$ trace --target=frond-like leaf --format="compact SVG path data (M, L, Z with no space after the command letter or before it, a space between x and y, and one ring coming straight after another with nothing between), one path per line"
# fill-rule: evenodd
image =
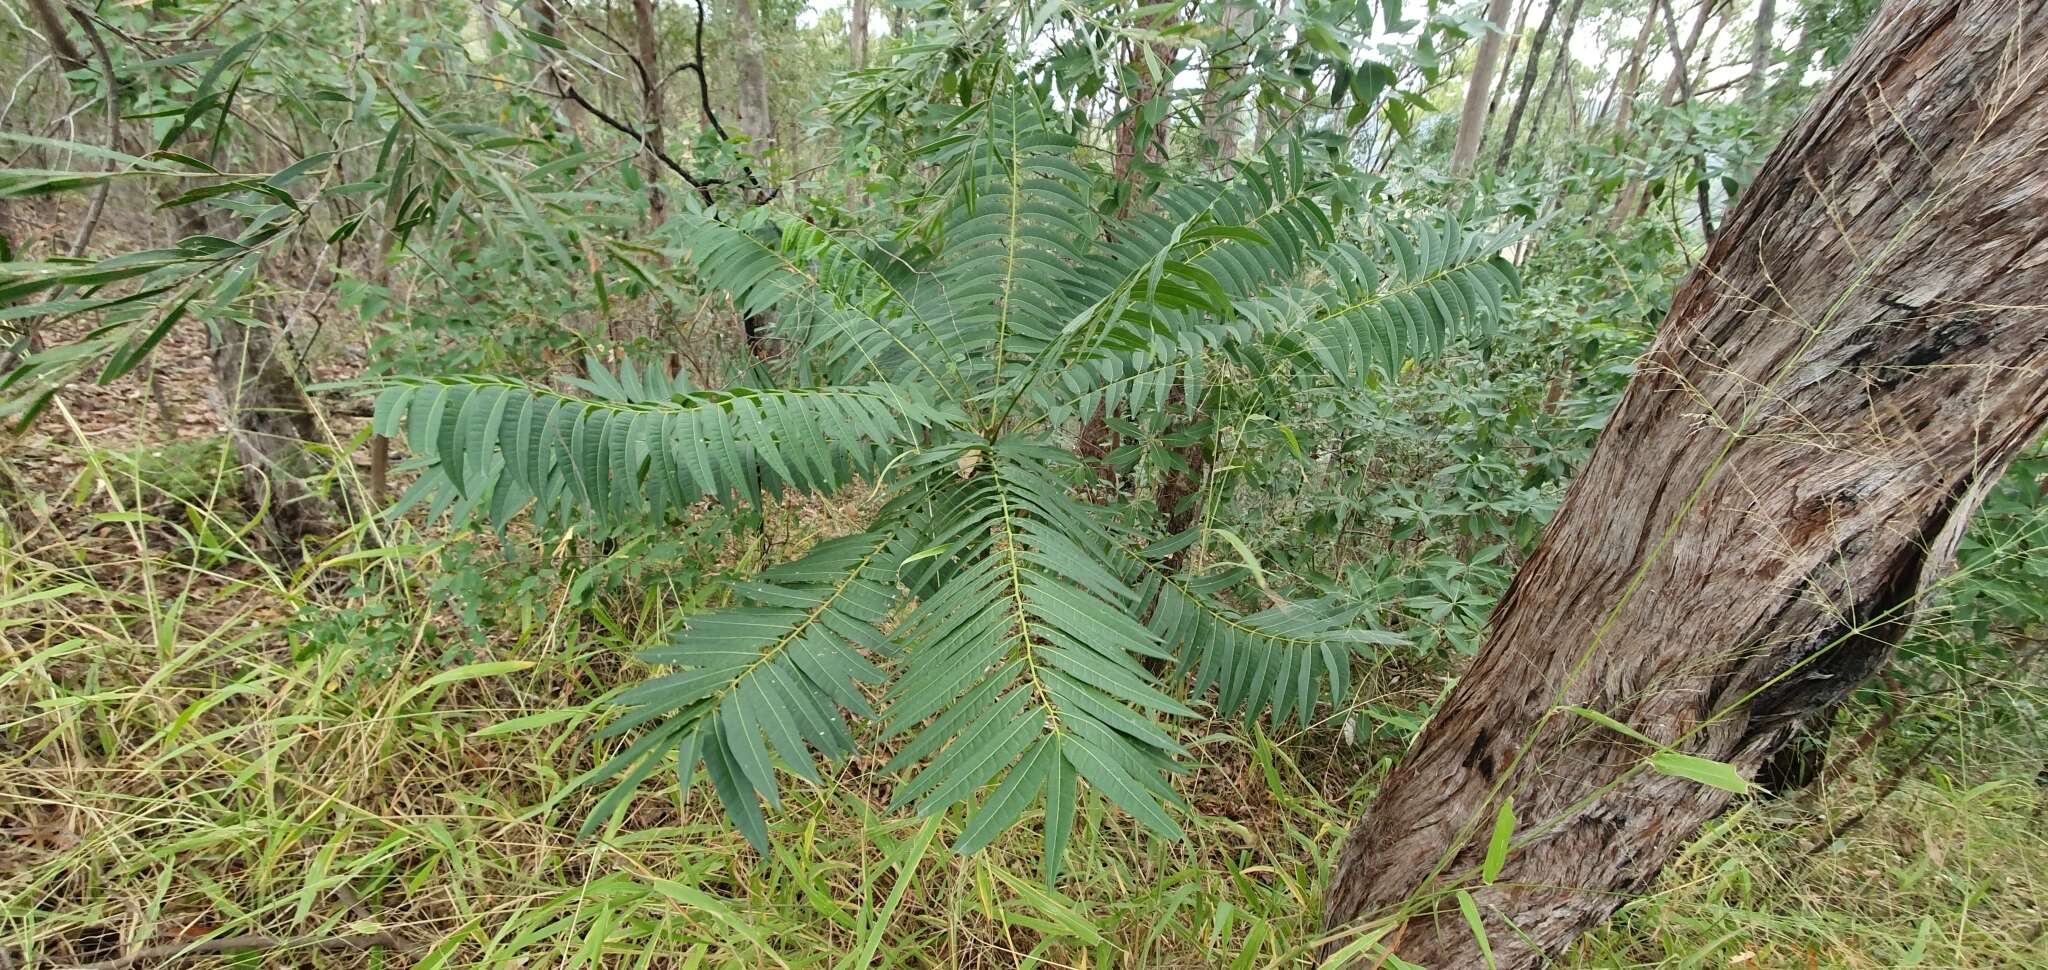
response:
M428 481L447 485L499 527L529 504L539 522L559 524L591 519L607 523L658 521L686 514L688 507L704 497L727 503L790 491L830 492L897 455L923 429L943 420L945 414L907 390L888 385L763 391L679 392L672 378L597 371L583 384L601 395L586 399L508 379L487 377L400 381L380 394L375 409L374 430L395 437L403 430L413 450L431 462ZM670 390L666 400L653 399L653 388Z
M1139 591L1147 609L1148 627L1173 650L1177 667L1192 674L1194 695L1215 688L1217 712L1254 720L1264 711L1276 727L1294 716L1304 728L1311 724L1317 699L1327 697L1333 706L1341 705L1349 691L1352 659L1371 655L1372 647L1405 643L1396 635L1351 627L1359 611L1320 601L1283 603L1246 616L1217 603L1212 595L1244 581L1245 571L1236 567L1198 580L1173 576L1147 559Z
M921 316L919 302L899 289L900 272L887 272L875 263L891 257L870 248L859 248L798 218L780 218L763 209L748 214L753 225L742 227L695 215L680 215L664 228L678 240L678 254L688 260L706 286L726 293L745 315L781 309L789 318L777 328L799 343L801 364L819 377L838 384L865 379L925 383L937 393L955 397L965 382L960 366L966 349L948 338L956 327Z
M644 652L642 659L675 669L622 693L617 702L633 709L605 731L614 736L645 727L644 737L585 778L585 782L626 775L586 824L586 830L600 824L671 751L685 789L700 762L728 815L759 852L768 852L766 824L759 802L778 807L777 766L815 784L820 782L808 748L832 760L850 756L854 743L841 709L865 718L875 717L857 684L879 684L884 677L864 653L889 651L876 625L888 616L897 598L894 576L900 553L887 535L869 533L823 542L800 559L768 569L749 582L735 583L732 591L745 603L692 616L668 645Z
M1143 312L1126 312L1037 395L1044 413L1055 423L1121 408L1130 414L1164 407L1175 394L1194 405L1221 357L1264 382L1307 379L1356 387L1372 372L1397 376L1406 362L1436 356L1457 335L1498 321L1504 298L1519 287L1512 266L1498 255L1512 234L1463 232L1452 220L1385 232L1379 259L1360 246L1332 239L1314 204L1302 198L1275 198L1255 220L1259 239L1282 240L1265 246L1229 235L1202 252L1201 260L1259 267L1221 283L1229 304L1220 311L1155 299Z
M1139 596L1107 566L1108 536L1038 460L998 450L937 466L928 540L947 552L922 565L942 578L894 632L909 648L902 677L891 690L886 715L895 733L911 735L889 769L923 765L898 791L895 800L929 814L968 799L994 778L1002 781L975 809L956 848L969 853L1012 825L1032 803L1044 805L1047 877L1054 873L1073 819L1077 777L1155 831L1177 837L1180 828L1160 805L1178 800L1162 778L1181 749L1156 721L1156 715L1192 713L1160 689L1139 658L1167 656L1157 637L1134 617Z
M1033 396L1054 421L1127 404L1133 411L1161 405L1177 384L1190 402L1199 398L1206 357L1216 349L1256 339L1303 318L1272 312L1289 299L1286 287L1314 265L1313 255L1332 243L1336 232L1327 210L1330 185L1309 177L1298 156L1270 154L1259 164L1245 166L1230 183L1187 183L1160 194L1154 208L1131 213L1108 229L1113 241L1084 265L1082 292L1092 301L1072 316Z
M918 274L910 294L915 317L939 325L945 345L966 356L961 367L985 390L984 379L1036 361L1066 323L1062 310L1074 302L1069 292L1074 271L1094 244L1096 219L1090 200L1091 177L1072 160L1079 144L1071 135L1048 122L1052 108L1032 97L998 98L959 118L960 133L926 149L926 158L944 167L946 198L934 244L940 254L928 273Z
M1356 384L1372 369L1397 376L1404 362L1438 356L1453 336L1473 328L1491 329L1500 318L1504 297L1519 289L1514 267L1498 254L1514 237L1510 234L1465 232L1454 218L1419 222L1382 234L1387 256L1376 261L1363 250L1349 245L1332 246L1318 258L1325 282L1312 288L1314 311L1299 333L1298 346L1321 366L1325 374L1341 383Z

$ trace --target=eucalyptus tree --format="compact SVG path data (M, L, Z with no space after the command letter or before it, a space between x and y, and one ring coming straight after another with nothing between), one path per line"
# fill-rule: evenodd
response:
M1491 638L1343 843L1325 903L1345 964L1382 965L1388 952L1424 966L1533 968L1648 884L1673 853L1748 787L1748 780L1791 736L1885 664L1928 592L1950 569L1965 523L2012 459L2048 426L2048 246L2048 180L2037 162L2048 146L2048 24L2023 0L1895 0L1880 13L1828 89L1767 162L1687 281L1560 511L1493 614Z

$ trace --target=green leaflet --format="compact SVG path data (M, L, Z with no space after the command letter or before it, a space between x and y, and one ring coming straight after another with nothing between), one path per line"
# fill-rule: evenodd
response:
M946 556L930 593L904 619L894 635L906 651L905 669L891 690L886 714L893 733L910 736L891 769L921 765L895 798L930 814L968 797L990 781L1001 781L979 805L957 848L973 851L1035 804L1043 805L1050 873L1076 812L1075 776L1156 831L1175 837L1180 829L1161 806L1173 796L1160 779L1180 750L1152 713L1192 714L1162 691L1138 658L1162 652L1154 633L1131 617L1136 595L1106 566L1116 547L1058 481L1013 454L997 450L968 478L940 482L940 517L929 530L951 534L992 533L995 543L986 553Z
M853 739L840 710L869 718L873 714L855 684L881 682L883 675L843 631L878 623L892 610L898 592L892 582L899 554L887 535L859 534L818 544L803 558L765 570L752 582L736 584L733 592L748 603L691 616L667 645L647 650L641 659L673 669L623 693L617 699L629 712L605 730L611 736L646 727L643 737L583 780L588 783L623 775L618 786L629 790L674 752L685 783L699 759L728 814L760 852L767 852L766 826L757 801L778 805L777 766L819 784L809 750L838 761L853 754ZM586 832L600 825L623 798L608 798L585 825Z
M584 398L500 378L447 378L388 387L377 399L374 423L381 433L404 432L412 450L431 461L443 484L479 506L507 488L531 499L536 520L559 525L589 517L605 523L632 523L676 517L702 498L728 504L792 491L827 493L844 486L853 475L872 472L945 414L912 391L885 385L776 391L677 392L666 401Z

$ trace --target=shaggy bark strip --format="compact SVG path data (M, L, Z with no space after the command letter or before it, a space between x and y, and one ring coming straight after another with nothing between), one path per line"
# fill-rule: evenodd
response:
M1554 522L1494 613L1492 638L1344 844L1325 905L1330 927L1399 919L1387 937L1403 957L1437 969L1486 965L1452 891L1471 893L1499 968L1530 968L1614 911L1735 795L1648 768L1649 746L1559 707L1588 707L1684 753L1731 762L1749 776L1796 727L1884 664L1927 585L1941 575L1978 496L2048 419L2048 7L2036 0L1903 0L1880 13L1831 87L1778 148L1676 298L1667 321ZM1504 869L1490 885L1478 876L1500 802L1511 794L1519 821Z

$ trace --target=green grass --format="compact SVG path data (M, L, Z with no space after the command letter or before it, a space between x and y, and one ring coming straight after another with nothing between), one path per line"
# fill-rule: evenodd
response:
M1322 883L1343 828L1399 749L1399 738L1345 747L1332 726L1281 739L1223 723L1194 731L1187 840L1165 843L1094 802L1057 888L1042 885L1032 824L978 858L949 852L962 819L885 815L884 751L838 767L822 787L790 780L788 805L772 815L775 859L756 858L704 790L680 794L673 777L655 779L593 839L574 834L602 792L569 784L601 761L602 696L632 678L630 648L702 599L718 563L610 583L572 566L529 589L505 584L516 565L489 566L469 584L497 594L476 631L428 581L496 561L402 526L379 549L352 537L293 573L265 564L245 531L206 506L151 484L130 463L86 454L82 485L27 504L0 546L0 877L0 951L36 967L112 960L137 950L254 934L308 947L207 956L184 965L364 967L1290 967L1310 964ZM2010 967L2039 965L2048 862L2041 835L2047 801L2029 773L1986 782L1981 765L1943 769L1948 747L1835 847L1801 850L1826 820L1870 803L1869 779L1833 785L1820 799L1748 806L1722 819L1615 925L1584 939L1570 960L1579 967ZM1382 669L1361 682L1357 705L1419 711L1441 686L1423 673ZM765 532L784 547L834 528L832 509L780 510ZM762 552L734 542L713 557L728 564ZM376 934L381 946L331 949Z

